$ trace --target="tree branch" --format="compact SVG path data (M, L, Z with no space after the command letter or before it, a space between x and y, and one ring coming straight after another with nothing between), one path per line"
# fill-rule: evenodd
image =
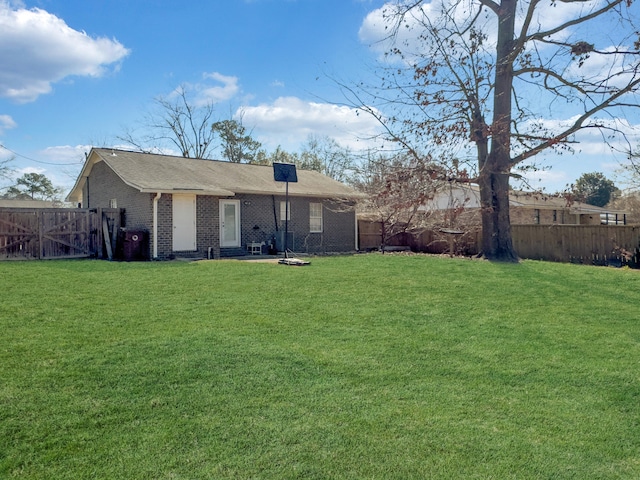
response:
M583 128L600 128L597 126L584 126L584 122L600 111L604 110L613 104L615 100L635 89L636 86L640 85L640 78L636 78L635 80L603 102L595 106L581 115L570 127L559 134L541 143L532 149L513 158L511 162L512 166L532 157L546 149L563 141L568 137Z
M615 0L612 2L607 4L601 8L587 15L570 20L552 29L527 36L525 41L536 40L542 40L546 37L550 36L565 30L570 27L577 25L598 17L610 10L623 3L629 2L627 0ZM564 0L563 3L586 3L588 0Z

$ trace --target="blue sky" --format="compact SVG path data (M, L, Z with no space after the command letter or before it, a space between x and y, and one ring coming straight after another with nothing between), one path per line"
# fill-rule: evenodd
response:
M155 97L168 95L181 85L187 86L198 101L213 101L216 105L216 119L226 119L242 108L244 123L269 151L278 146L295 151L310 133L332 136L343 145L358 148L362 138L376 132L376 121L338 103L345 100L332 78L354 83L371 75L378 51L369 44L376 36L372 19L385 1L375 0L26 0L22 1L0 0L0 146L0 159L15 156L12 166L20 175L31 170L46 174L56 185L67 189L73 185L84 155L91 145L106 146L122 144L115 137L141 124ZM553 170L540 173L534 184L555 192L587 171L601 171L613 178L618 160L596 145L592 148L557 162L552 157Z

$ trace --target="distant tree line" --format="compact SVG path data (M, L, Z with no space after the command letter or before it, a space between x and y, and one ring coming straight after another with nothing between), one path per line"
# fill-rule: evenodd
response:
M37 173L27 173L16 179L15 184L9 186L4 193L0 197L6 199L29 200L59 201L62 193L62 189L53 185L50 179L43 174Z

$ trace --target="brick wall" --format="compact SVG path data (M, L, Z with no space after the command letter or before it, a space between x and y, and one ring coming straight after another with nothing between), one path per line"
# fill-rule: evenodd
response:
M293 237L293 244L288 246L292 251L303 253L320 253L349 252L355 250L355 222L354 203L345 204L328 200L290 197L291 207L289 229ZM196 196L196 251L175 253L172 246L173 236L173 223L172 196L163 193L158 203L158 259L170 259L176 256L199 258L220 258L220 197L208 196ZM229 198L240 202L241 246L244 250L248 242L263 242L268 245L272 238L285 230L280 213L280 201L284 202L284 197L257 195L240 195ZM310 202L323 203L323 233L310 233ZM152 219L149 219L148 230L152 228Z
M288 230L293 238L293 244L288 246L291 251L302 253L320 253L349 252L355 250L355 207L353 203L336 202L326 199L322 199L299 197L289 197L290 207ZM238 195L235 199L240 200L241 230L241 235L243 247L250 242L262 242L269 243L271 239L280 235L285 229L284 218L281 214L281 202L285 201L285 196L245 195ZM310 233L310 203L323 203L323 231L319 233Z
M117 175L102 162L98 162L92 169L91 177L87 180L82 198L87 200L83 202L83 208L110 208L110 200L115 200L118 208L125 208L125 227L130 228L149 228L152 222L152 211L153 195L146 193L142 193L123 183Z
M532 225L536 224L545 225L574 225L578 224L583 225L599 225L601 222L599 214L581 214L578 220L577 215L571 213L567 210L561 209L553 210L528 208L522 207L510 207L510 214L511 223L515 225Z
M170 194L162 194L158 202L157 209L158 224L157 228L158 236L157 248L158 246L157 258L161 260L172 258L173 254L172 246L173 240L173 230L172 197ZM152 229L152 220L148 226Z
M203 258L208 258L209 250L211 246L211 254L212 258L220 258L219 203L219 198L210 196L197 196L197 214L196 218L197 224L197 241L198 251Z
M580 225L600 225L601 223L601 219L599 214L584 214L580 216Z
M280 207L278 199L271 196L259 195L238 195L235 199L240 200L241 239L243 246L251 242L263 242L268 243L275 233L276 217L279 219L279 211ZM291 226L293 223L293 208L291 214L292 219ZM274 214L274 200L275 202L275 217Z
M149 232L148 238L149 243L147 252L152 252L152 238L153 232L151 231L153 210L153 199L154 195L140 192L124 183L113 171L102 162L98 162L93 166L90 178L87 179L83 192L83 208L110 208L111 200L115 200L117 207L125 209L123 226L129 229L143 229Z

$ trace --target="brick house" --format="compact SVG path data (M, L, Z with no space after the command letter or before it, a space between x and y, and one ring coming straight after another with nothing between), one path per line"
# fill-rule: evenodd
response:
M290 250L300 253L348 252L356 250L357 228L355 205L358 195L349 187L315 171L298 170L298 182L289 184L289 209L285 203L285 183L274 181L273 167L142 153L103 148L93 148L67 200L86 208L124 208L126 229L147 230L150 256L155 259L188 258L214 258L264 252L284 249L285 211L289 212L287 244Z
M572 225L598 225L602 224L619 225L626 224L626 213L622 211L603 208L579 202L569 202L561 196L540 193L516 191L510 191L510 214L511 224ZM478 185L453 185L439 192L421 209L426 212L445 212L449 210L455 210L464 211L464 224L469 225L480 224L480 194Z

